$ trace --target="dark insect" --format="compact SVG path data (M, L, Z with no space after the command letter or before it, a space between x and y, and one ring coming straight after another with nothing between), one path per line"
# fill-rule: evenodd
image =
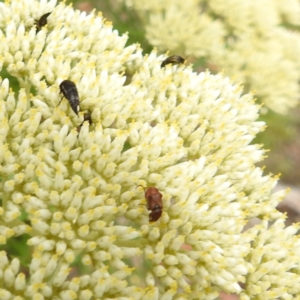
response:
M60 101L57 106L59 105L64 97L69 101L70 105L74 112L78 115L79 109L79 99L78 92L76 86L72 81L68 80L63 80L65 81L62 81L59 87L60 87L60 93L64 94L63 95L62 99Z
M181 57L177 55L172 55L174 56L171 56L164 60L161 65L161 68L165 67L167 64L171 64L175 65L177 64L181 64L185 62L185 61L186 60Z
M53 12L51 12L44 14L39 20L35 20L35 24L36 26L37 32L41 30L41 28L47 24L47 20L48 16Z
M83 115L84 119L83 121L77 128L77 130L79 133L82 126L85 121L88 121L90 125L92 124L91 113L87 112L89 113L84 113L84 117Z
M150 222L154 222L158 220L161 217L162 213L163 206L162 199L162 195L159 191L159 190L154 187L149 187L146 189L142 186L145 192L145 197L147 201L147 209L151 211L151 212L149 215L149 220Z
M84 119L80 126L82 126L85 121L88 121L90 125L92 124L91 113L89 112L85 113L84 114Z

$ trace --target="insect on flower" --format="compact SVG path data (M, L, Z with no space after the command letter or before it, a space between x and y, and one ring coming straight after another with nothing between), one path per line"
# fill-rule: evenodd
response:
M92 124L91 113L90 112L84 113L83 119L84 118L83 122L77 127L77 131L80 132L80 130L85 121L88 121L90 125Z
M68 80L63 80L65 81L62 81L59 87L60 87L60 93L64 94L63 95L62 99L60 101L57 106L59 105L64 97L69 101L70 105L74 112L78 115L79 109L79 99L78 92L76 86L72 81Z
M90 112L86 112L85 114L84 112L84 119L80 126L82 126L85 121L88 121L90 125L92 124L91 113Z
M48 12L50 13L47 13L41 16L42 17L38 20L35 20L35 23L37 32L41 30L41 28L47 24L47 20L48 16L53 12Z
M151 212L149 215L149 220L150 222L154 222L158 220L161 217L162 213L163 206L162 199L162 195L157 188L153 187L148 187L147 189L140 185L139 186L143 187L143 188L145 192L145 197L147 201L147 209L151 211Z
M171 56L164 60L161 65L161 68L165 67L167 64L171 64L175 65L177 64L181 64L185 62L185 59L180 56L176 55L172 55L174 56Z

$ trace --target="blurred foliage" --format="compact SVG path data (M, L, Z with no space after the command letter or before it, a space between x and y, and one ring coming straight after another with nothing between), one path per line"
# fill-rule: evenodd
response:
M27 245L27 241L30 237L29 235L25 234L17 237L13 237L8 239L5 245L0 245L0 251L1 251L5 250L8 255L13 258L16 257L20 260L21 264L22 271L26 273L28 268L28 264L30 263L31 259L31 250L29 246Z
M265 154L269 157L267 157L261 164L261 166L266 166L266 172L276 174L281 173L281 179L286 183L300 186L300 175L299 171L300 165L300 108L289 111L291 112L287 115L281 115L269 112L260 116L260 120L266 122L267 126L266 130L258 135L254 142L261 144L263 144L265 149L271 150Z
M18 81L16 77L10 75L7 71L5 67L4 66L0 72L0 75L2 79L7 78L9 79L10 87L14 92L18 94L18 92L20 88L19 82Z
M79 1L67 1L67 3L73 3L74 7L83 10L91 11L92 9L96 9L96 11L102 11L103 15L107 20L112 22L114 29L118 30L121 35L128 32L129 34L128 38L127 45L138 43L142 45L143 51L145 53L150 53L153 47L149 44L145 37L145 32L143 28L140 23L139 19L137 15L134 11L129 9L122 3L120 3L116 0L105 0Z

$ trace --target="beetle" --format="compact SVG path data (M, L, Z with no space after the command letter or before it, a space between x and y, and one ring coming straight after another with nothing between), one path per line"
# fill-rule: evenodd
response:
M83 118L84 118L82 123L77 127L77 131L80 132L80 130L85 121L88 121L90 125L92 124L91 113L89 112L85 112Z
M39 20L35 20L35 24L36 26L37 32L41 30L41 28L47 24L47 20L48 16L53 12L48 12L50 13L47 13L41 16Z
M165 67L167 64L171 64L175 65L177 64L181 64L185 62L185 59L180 56L176 55L173 55L169 57L164 60L161 65L161 68Z
M160 218L162 214L163 204L162 199L162 195L157 188L153 187L150 187L144 188L142 185L138 185L142 187L143 187L145 193L145 197L147 201L147 209L151 211L149 215L149 220L150 222L154 222L156 221Z
M90 125L92 124L91 113L89 112L85 112L83 118L84 116L84 119L80 126L82 126L85 121L88 121Z
M60 101L57 106L59 105L64 97L69 101L70 105L74 112L78 115L79 111L79 99L78 92L76 86L73 81L67 80L63 80L65 81L62 81L59 87L60 87L60 93L64 94L63 95L62 99Z

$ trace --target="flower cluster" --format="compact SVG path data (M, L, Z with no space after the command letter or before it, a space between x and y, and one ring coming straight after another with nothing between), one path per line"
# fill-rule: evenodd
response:
M300 93L299 85L300 75L300 60L299 56L300 48L300 36L298 32L293 32L290 28L297 28L300 24L300 5L298 0L290 0L288 5L277 0L269 0L257 1L247 0L241 1L237 0L223 1L216 0L154 1L130 0L119 0L137 11L144 25L148 41L162 51L169 50L174 53L184 56L191 55L205 62L202 67L217 70L223 70L225 74L244 84L247 90L252 90L267 107L279 113L287 113L289 109L297 105Z
M298 253L300 246L295 234L297 226L282 228L283 216L275 209L285 192L271 193L278 178L264 175L255 164L263 159L263 149L251 143L256 134L264 128L264 123L256 121L259 107L250 95L242 95L242 89L220 75L214 76L208 73L195 74L190 67L183 65L161 67L161 62L166 58L154 52L144 56L138 45L125 47L127 37L119 35L100 15L80 13L62 3L56 5L56 1L16 0L0 3L0 57L2 74L9 74L9 78L2 78L0 85L0 173L1 183L0 235L0 299L62 299L160 299L215 299L220 291L239 293L243 299L291 299L300 294ZM143 189L139 185L145 188L154 187L162 194L162 216L153 222L149 222L149 212ZM8 242L25 234L29 236L27 244L32 254L27 264L7 251ZM70 80L75 84L80 100L78 116L65 98L61 101L60 85L63 80ZM250 230L242 231L247 222L254 217L264 221ZM12 83L15 79L18 85L13 92ZM86 114L90 115L89 122L83 122ZM268 221L276 222L268 229ZM275 260L277 268L271 268Z

